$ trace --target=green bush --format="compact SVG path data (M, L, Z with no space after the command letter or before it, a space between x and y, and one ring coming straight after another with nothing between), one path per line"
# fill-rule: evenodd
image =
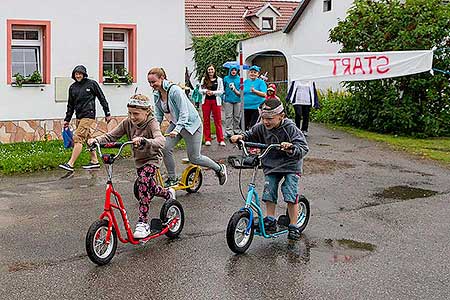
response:
M223 78L228 73L228 69L222 67L223 64L228 61L235 61L238 54L237 49L238 42L242 39L247 37L247 34L226 33L221 35L216 34L210 37L193 37L193 42L192 46L194 51L194 60L196 64L197 75L199 80L203 77L208 66L212 64L216 67L217 75Z
M386 79L358 82L347 82L346 87L351 94L344 96L348 103L341 103L342 96L328 94L321 100L327 102L320 112L315 113L314 117L357 127L383 133L396 133L421 137L430 136L450 136L450 89L447 76L439 73L434 76L428 73ZM446 70L450 63L450 6L443 4L441 0L382 0L378 1L366 0L355 0L345 20L341 20L330 33L330 41L342 44L342 52L363 52L413 50L439 48L434 54L433 67ZM323 111L330 108L330 112Z
M340 125L349 124L348 115L350 110L352 98L350 94L342 91L338 92L334 92L329 90L324 93L319 92L320 109L311 109L311 119L317 122L338 124Z

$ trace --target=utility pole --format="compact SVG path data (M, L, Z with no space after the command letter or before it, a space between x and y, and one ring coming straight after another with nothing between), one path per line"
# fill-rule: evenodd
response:
M245 127L244 108L244 80L243 75L244 71L243 64L244 64L243 59L243 54L242 43L240 40L239 45L239 53L240 73L240 91L241 111L241 127L242 131L245 131Z

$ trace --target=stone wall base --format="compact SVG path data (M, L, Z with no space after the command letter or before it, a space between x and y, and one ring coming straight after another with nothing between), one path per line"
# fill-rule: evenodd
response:
M29 142L34 141L57 140L62 140L62 135L63 119L54 119L52 120L32 120L10 121L0 121L0 143ZM112 117L111 122L107 125L103 118L97 118L97 126L96 130L99 135L104 133L114 128L126 117L122 116ZM71 128L75 130L75 118L71 122Z

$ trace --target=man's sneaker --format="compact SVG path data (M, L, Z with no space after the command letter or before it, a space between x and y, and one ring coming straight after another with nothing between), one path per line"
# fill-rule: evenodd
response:
M90 163L81 167L84 169L96 169L100 168L100 164L98 162L96 163L88 162Z
M151 232L149 224L142 222L138 222L136 225L136 227L133 236L137 239L141 239L147 237Z
M225 141L222 141L218 144L221 146L226 146L226 145Z
M206 141L205 144L205 146L211 146L211 141Z
M290 224L288 227L288 237L286 237L290 240L299 240L301 236L301 234L300 230L297 225Z
M176 200L176 191L172 188L168 188L168 191L170 195L170 199Z
M303 135L306 137L308 137L308 131L302 131Z
M167 188L178 185L178 179L174 178L167 178L167 179L164 184L165 187Z
M226 166L224 164L220 164L221 169L219 170L221 171L217 172L217 175L219 179L219 183L220 185L224 185L227 181L227 177Z
M273 233L277 231L277 220L274 218L269 216L264 218L264 224L265 232L271 234L269 233Z
M74 172L74 168L67 163L63 163L65 164L61 164L60 163L59 168L61 168L70 172Z

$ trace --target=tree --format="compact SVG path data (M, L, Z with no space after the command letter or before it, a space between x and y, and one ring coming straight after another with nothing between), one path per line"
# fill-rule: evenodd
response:
M345 20L340 20L335 28L330 31L330 41L339 43L343 46L341 52L357 52L419 50L431 49L435 47L433 67L447 71L450 61L450 7L439 0L382 0L378 1L366 0L355 0L354 4L349 10ZM448 76L441 74L432 75L428 73L386 79L361 82L349 82L345 84L352 95L350 104L342 119L348 124L375 131L425 136L435 136L450 135L450 92Z
M216 67L217 75L223 77L228 70L226 70L221 66L228 61L235 61L237 56L237 45L239 41L248 36L245 34L240 34L228 33L221 35L214 35L210 37L193 37L194 60L197 67L197 73L199 81L203 77L208 66L212 64Z

